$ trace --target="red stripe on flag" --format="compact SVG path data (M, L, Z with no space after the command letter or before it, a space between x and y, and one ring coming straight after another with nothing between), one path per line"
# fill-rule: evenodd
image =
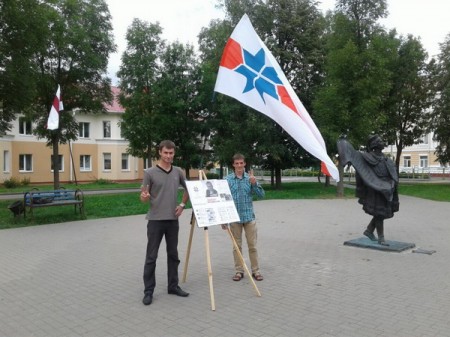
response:
M321 172L327 176L331 176L330 172L329 172L327 167L326 166L324 162L321 162Z
M60 105L59 98L56 96L55 95L53 102L53 107L56 111L57 112L59 113L60 109Z
M297 110L293 101L284 86L277 86L277 91L282 103L288 107L293 111L296 113L301 117L300 113Z
M233 40L234 39L229 38L225 47L223 55L221 61L220 65L229 69L233 69L242 64L243 62L242 50L240 44Z

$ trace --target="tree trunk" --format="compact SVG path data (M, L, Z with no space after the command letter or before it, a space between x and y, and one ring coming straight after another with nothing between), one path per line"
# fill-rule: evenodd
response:
M148 164L148 168L152 167L152 158L151 145L151 141L148 146L148 151L147 158Z
M189 180L190 178L190 170L189 165L186 165L185 170L186 179ZM205 173L206 175L206 172Z
M224 168L222 162L220 162L219 175L219 179L223 179L224 175Z
M271 187L274 187L275 185L275 181L274 179L275 175L274 171L274 167L272 166L270 170L271 174Z
M325 178L325 187L329 187L330 185L330 176L326 175Z
M279 167L275 168L275 179L276 177L275 186L275 190L280 190L281 188L281 168L277 168Z

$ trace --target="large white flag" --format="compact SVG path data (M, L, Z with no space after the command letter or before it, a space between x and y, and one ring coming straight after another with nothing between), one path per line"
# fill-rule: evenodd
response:
M222 57L214 90L234 98L269 117L275 121L299 143L304 149L317 158L322 161L322 170L325 174L330 175L339 182L339 174L336 166L327 154L324 141L318 129L298 97L275 59L256 33L246 13L235 28L225 47Z
M51 109L49 115L47 123L47 129L52 130L58 129L59 125L59 112L63 110L63 104L61 100L60 93L60 86L58 85L57 91L55 95Z

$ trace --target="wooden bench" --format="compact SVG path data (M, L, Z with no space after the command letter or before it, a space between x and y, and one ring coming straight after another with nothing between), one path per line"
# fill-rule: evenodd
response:
M59 206L75 205L74 206L75 213L79 212L83 218L85 217L84 208L84 197L83 192L79 189L73 190L69 190L62 189L58 190L54 190L44 191L33 190L25 193L23 202L24 208L24 217L26 217L27 210L33 217L33 209L37 208Z

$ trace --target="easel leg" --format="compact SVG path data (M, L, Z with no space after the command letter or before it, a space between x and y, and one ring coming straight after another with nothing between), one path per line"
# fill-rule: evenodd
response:
M214 295L212 271L211 262L210 252L209 247L209 242L208 229L206 226L204 229L205 236L205 240L206 254L207 259L208 277L210 290L211 304L211 308L214 312L215 310L215 302Z
M256 292L257 296L261 297L261 293L260 293L252 276L249 270L241 253L238 246L236 241L233 235L229 226L227 226L227 230L233 243L233 245L238 255L247 274Z
M192 213L191 220L190 225L191 223L191 228L189 237L187 249L185 262L184 265L184 269L183 274L182 283L185 283L186 281L187 276L187 272L189 261L190 254L192 243L193 234L195 226L195 217L193 211Z

